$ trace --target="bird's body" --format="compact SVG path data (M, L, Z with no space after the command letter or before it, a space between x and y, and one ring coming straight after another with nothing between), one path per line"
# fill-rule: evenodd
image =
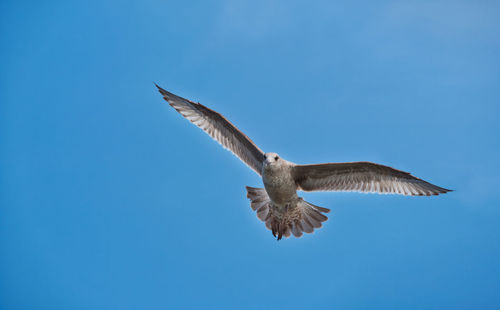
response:
M266 153L262 171L262 178L265 190L265 195L262 190L260 196L256 200L262 204L262 200L267 201L267 206L261 207L257 209L259 218L263 220L277 238L281 239L283 235L287 237L292 233L299 238L302 234L302 231L311 232L316 228L321 227L321 222L328 220L321 212L327 213L331 210L313 205L305 201L297 195L297 191L298 187L293 175L293 169L296 165L279 157L277 153ZM247 187L248 193L248 197L254 202L252 194L252 188ZM259 215L259 211L262 207L262 212L267 213L265 217Z
M442 194L450 191L417 178L406 172L370 162L332 163L309 165L299 165L285 160L275 153L265 153L256 146L251 140L220 114L202 105L175 95L157 86L164 99L183 116L199 127L238 157L258 174L262 177L264 188L247 187L247 196L251 201L251 208L257 212L257 217L262 220L277 238L288 237L292 234L297 237L301 236L303 232L312 233L315 228L320 228L323 222L329 219L322 213L327 213L331 210L317 206L305 201L297 195L297 190L308 191L349 191L387 193L415 196L428 196Z
M273 203L277 205L283 205L290 204L296 200L297 200L297 185L294 180L291 171L292 167L294 164L285 160L280 158L276 153L265 153L265 159L262 171L262 178L265 189Z

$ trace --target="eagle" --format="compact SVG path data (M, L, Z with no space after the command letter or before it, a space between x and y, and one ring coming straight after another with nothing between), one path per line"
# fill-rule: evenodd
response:
M229 150L262 178L264 188L258 188L246 186L247 196L250 200L250 205L258 217L278 240L292 236L300 237L305 233L312 233L321 226L329 218L325 215L331 210L311 204L298 196L297 191L347 191L371 193L394 194L413 196L429 196L442 194L452 191L429 183L406 172L383 165L370 162L327 163L306 165L299 165L286 160L273 152L264 152L247 136L221 114L203 105L181 97L167 91L155 84L164 99L178 112L185 118L204 131L225 148Z

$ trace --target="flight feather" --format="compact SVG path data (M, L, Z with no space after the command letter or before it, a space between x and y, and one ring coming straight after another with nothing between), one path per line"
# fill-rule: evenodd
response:
M222 115L210 109L199 103L196 103L171 93L156 85L165 100L178 112L184 117L204 131L223 146L243 161L247 165L254 170L257 174L261 175L262 165L264 157L264 152L252 142L252 140L243 133Z
M434 185L416 177L407 172L402 171L386 166L369 162L352 162L348 163L331 163L311 165L297 165L293 167L292 173L298 188L304 191L351 191L364 192L387 193L417 196L426 196L442 194L450 191L450 190Z

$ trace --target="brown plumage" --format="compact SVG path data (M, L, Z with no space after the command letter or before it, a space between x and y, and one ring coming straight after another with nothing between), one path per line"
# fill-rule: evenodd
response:
M261 174L264 152L259 148L243 133L223 116L199 103L194 102L183 98L169 92L156 85L165 100L178 112L184 117L200 128L221 144L225 148L229 150L238 157L258 174Z
M413 176L409 173L386 166L369 162L331 163L311 165L297 165L281 158L275 153L265 153L222 115L202 105L175 95L157 86L158 89L168 103L184 117L203 130L224 147L229 150L263 178L264 188L247 187L247 196L251 201L251 208L257 212L257 217L265 223L267 227L278 240L293 235L298 238L304 233L311 233L320 227L328 218L322 213L329 213L329 209L319 207L305 201L297 195L297 190L310 191L350 191L395 194L414 196L428 196L446 193L450 190L437 186Z
M279 240L284 236L288 237L292 234L296 237L302 236L303 232L312 233L315 228L320 228L323 222L329 218L321 213L330 213L329 209L316 206L309 203L300 198L299 201L295 207L285 206L285 210L280 210L271 200L267 194L266 190L262 188L255 188L247 186L247 196L251 201L251 208L257 212L257 217L265 223L267 228L271 230L273 235Z
M409 173L386 166L369 162L352 162L350 163L333 163L310 165L298 165L293 168L292 173L298 187L298 189L305 191L350 191L400 194L414 196L426 196L443 194L450 191L450 190L437 186L415 177Z

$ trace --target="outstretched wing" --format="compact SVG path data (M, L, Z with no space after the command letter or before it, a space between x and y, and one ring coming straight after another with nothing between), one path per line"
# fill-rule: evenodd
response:
M350 163L331 163L312 165L300 165L294 166L292 172L296 183L299 189L306 191L350 191L384 193L399 194L415 196L424 196L437 195L451 191L437 186L415 177L406 172L394 169L390 167L368 162L354 162Z
M180 97L165 90L155 84L165 100L184 117L203 130L224 147L229 150L251 168L260 175L262 168L262 163L264 159L264 152L256 146L253 142L222 115L202 105Z

